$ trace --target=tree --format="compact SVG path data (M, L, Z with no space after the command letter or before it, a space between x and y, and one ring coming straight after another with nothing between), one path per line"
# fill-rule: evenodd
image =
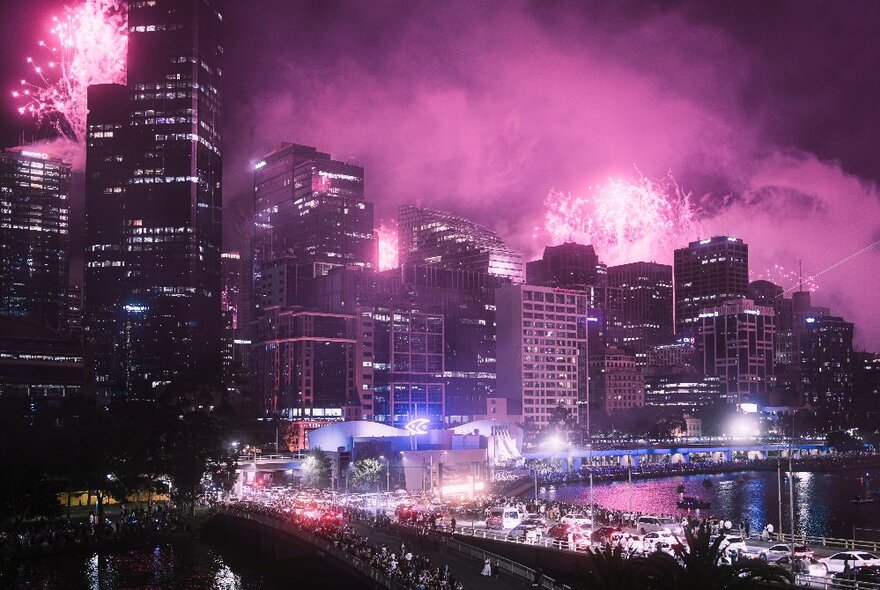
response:
M646 588L646 579L644 573L644 559L640 557L627 556L620 545L606 544L602 549L591 548L587 551L584 562L583 588L593 590L640 590Z
M363 458L356 461L352 464L351 488L361 491L378 491L382 486L383 480L387 477L386 472L386 464L375 458Z
M675 557L662 552L657 552L649 556L644 563L648 587L654 590L747 590L764 588L768 585L778 587L794 587L794 578L788 570L759 559L742 559L731 565L722 563L723 552L720 548L725 535L720 535L713 540L707 524L703 522L695 530L685 527L686 543L674 545Z
M317 488L322 489L330 486L331 480L332 462L328 454L319 448L314 448L309 451L307 458L304 464L304 469L302 479L302 485L306 487Z

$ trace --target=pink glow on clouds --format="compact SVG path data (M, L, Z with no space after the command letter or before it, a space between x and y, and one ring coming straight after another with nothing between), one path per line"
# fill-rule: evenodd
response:
M398 267L399 263L398 238L398 233L395 222L393 227L382 222L376 229L378 245L378 270L383 271Z
M261 61L272 71L272 81L243 80L252 95L226 130L245 130L247 139L229 147L227 156L243 164L281 139L306 143L366 166L368 199L376 203L378 217L391 217L400 203L413 202L454 211L492 227L531 259L554 239L534 240L535 228L543 225L548 189L578 195L609 178L630 177L634 162L648 178L662 178L671 169L685 191L692 191L700 216L659 247L610 256L609 261L622 263L626 257L655 257L658 262L671 262L673 247L714 234L730 234L748 241L752 268L795 267L802 258L805 270L814 273L879 238L880 194L875 184L845 173L838 165L791 146L769 143L763 121L780 114L742 106L735 98L751 73L749 49L713 28L695 25L683 16L667 12L613 32L596 27L589 18L573 19L564 31L545 25L520 4L435 3L427 15L409 15L366 50L351 39L380 18L378 11L352 4L353 15L309 41L322 51L300 60L295 52L280 55L268 36ZM880 316L875 310L880 284L880 249L875 249L824 275L815 302L857 323L856 342L880 350ZM233 193L248 194L248 176L243 172ZM719 181L706 190L694 179L708 176Z

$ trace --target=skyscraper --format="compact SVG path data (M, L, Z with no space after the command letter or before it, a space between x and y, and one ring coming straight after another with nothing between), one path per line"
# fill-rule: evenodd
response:
M545 247L542 258L526 263L527 281L530 284L574 289L586 286L603 287L607 285L608 268L605 264L601 263L592 245L584 245L572 242L567 242L560 245Z
M66 331L69 246L69 201L71 168L68 164L42 153L24 150L0 152L0 315L27 318L56 330Z
M686 248L676 249L674 253L674 274L675 328L677 336L695 338L699 332L701 309L722 305L725 301L738 298L745 298L748 294L748 246L739 238L723 236L714 237L689 243Z
M590 383L590 391L595 403L610 413L645 406L645 380L637 367L634 355L624 350L612 346L591 356L589 362L591 378Z
M648 365L648 352L652 347L671 343L673 339L673 311L672 266L650 262L635 262L608 268L608 281L610 287L619 288L621 293L621 310L620 347L631 351L634 355L637 367Z
M220 378L220 338L221 144L220 125L221 105L222 17L216 0L157 0L130 3L127 86L102 86L90 89L87 139L85 325L97 353L96 375L100 397L152 397L164 386L190 387Z
M727 401L731 403L751 402L756 403L766 402L768 394L774 383L774 362L775 314L773 308L755 305L753 301L745 299L727 301L723 305L705 308L700 315L701 326L700 333L701 344L699 348L702 353L705 376L721 378Z
M558 406L564 408L573 416L580 419L579 405L587 404L587 381L586 364L578 359L587 349L587 296L586 292L527 285L515 285L496 290L498 397L508 397L514 406L514 414L521 407L523 418L539 428L546 426Z
M404 205L399 208L398 219L399 255L401 263L422 265L427 264L453 269L478 271L509 279L516 283L523 281L524 276L522 255L510 249L495 232L474 222L450 213L411 205Z
M803 390L810 404L840 419L851 410L853 390L853 335L854 325L840 317L814 313L803 318L803 325L796 327L799 331L801 377L803 382Z

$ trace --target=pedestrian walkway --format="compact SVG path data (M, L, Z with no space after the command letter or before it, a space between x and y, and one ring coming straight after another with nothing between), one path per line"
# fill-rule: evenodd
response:
M433 565L442 568L447 565L450 571L466 590L504 590L530 588L530 584L526 581L503 571L497 578L481 575L484 563L480 560L447 548L436 534L424 539L420 547L418 535L407 533L399 529L373 528L359 522L351 522L357 532L367 537L372 544L378 546L385 545L390 552L400 553L401 542L405 543L407 551L424 556L430 559Z

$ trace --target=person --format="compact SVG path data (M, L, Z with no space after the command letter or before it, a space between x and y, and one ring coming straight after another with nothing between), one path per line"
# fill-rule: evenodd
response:
M744 520L744 537L749 539L750 535L750 525L748 519Z
M491 576L492 572L491 564L489 559L487 558L485 561L483 569L481 573L481 575L486 576Z
M543 584L543 569L539 568L535 570L533 581L531 585L533 587L541 587Z
M498 561L497 559L492 569L493 577L498 578L500 573L500 565Z
M456 532L457 522L454 516L453 516L450 523L451 525L451 529L453 534Z
M844 576L850 573L851 571L851 567L850 565L848 556L844 558L844 563L843 572Z

